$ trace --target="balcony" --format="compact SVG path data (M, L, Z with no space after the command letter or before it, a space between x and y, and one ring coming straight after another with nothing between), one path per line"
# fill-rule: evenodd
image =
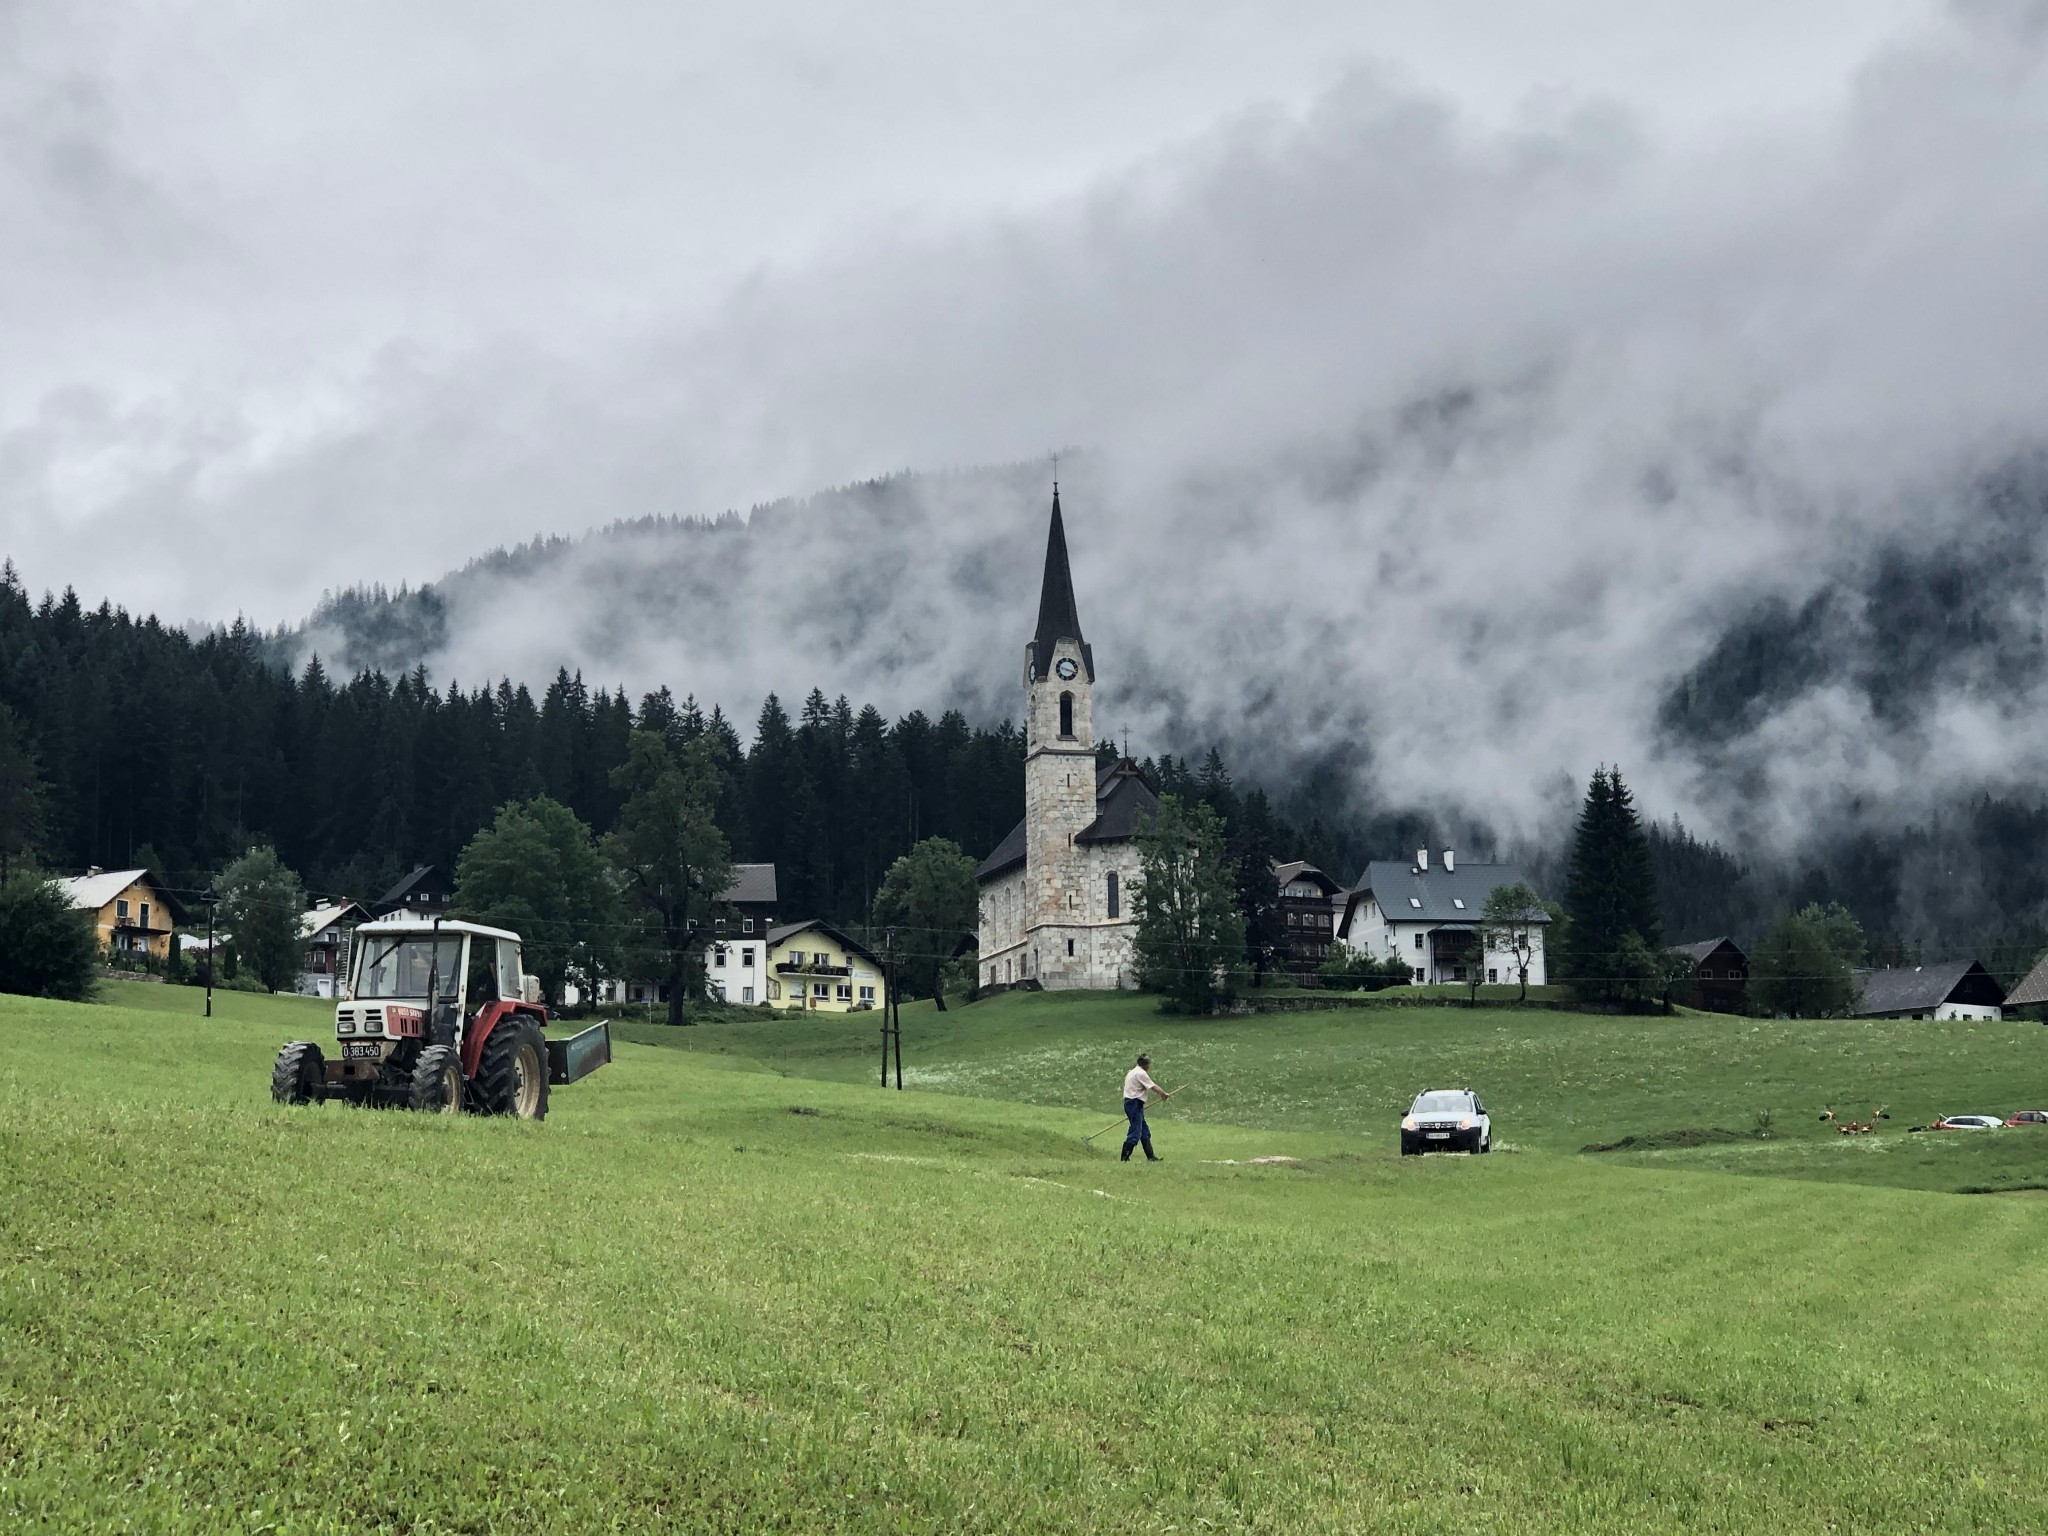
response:
M793 962L785 961L776 963L775 970L778 975L811 975L825 977L851 977L851 965L831 965L813 961Z

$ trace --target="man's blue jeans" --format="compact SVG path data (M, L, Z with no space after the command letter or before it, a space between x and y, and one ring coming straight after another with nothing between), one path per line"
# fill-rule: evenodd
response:
M1125 1114L1129 1122L1129 1130L1120 1155L1127 1160L1133 1148L1142 1144L1149 1159L1154 1155L1145 1116L1145 1100L1141 1097L1123 1100Z

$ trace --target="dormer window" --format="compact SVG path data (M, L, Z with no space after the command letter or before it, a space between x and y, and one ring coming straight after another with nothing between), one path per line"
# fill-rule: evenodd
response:
M1072 739L1074 735L1074 695L1070 692L1063 692L1060 697L1060 717L1059 734L1062 739Z

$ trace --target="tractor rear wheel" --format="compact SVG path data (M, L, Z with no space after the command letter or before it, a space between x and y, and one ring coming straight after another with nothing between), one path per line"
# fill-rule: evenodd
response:
M548 1109L549 1081L545 1040L539 1027L524 1014L502 1018L485 1040L472 1096L472 1107L486 1115L508 1115L527 1120L544 1120Z
M315 1101L325 1080L324 1061L320 1048L312 1042L294 1041L282 1048L275 1062L271 1087L273 1098L277 1103L299 1105Z
M421 1051L409 1084L407 1103L409 1108L438 1113L454 1113L461 1110L463 1099L460 1055L456 1047L449 1045L432 1045Z

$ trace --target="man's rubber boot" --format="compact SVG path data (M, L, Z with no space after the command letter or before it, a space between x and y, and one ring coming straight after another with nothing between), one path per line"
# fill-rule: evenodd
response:
M1163 1159L1155 1155L1150 1144L1146 1143L1144 1146L1146 1160L1155 1162Z
M1130 1160L1132 1148L1127 1145L1122 1150L1120 1160L1125 1162Z

